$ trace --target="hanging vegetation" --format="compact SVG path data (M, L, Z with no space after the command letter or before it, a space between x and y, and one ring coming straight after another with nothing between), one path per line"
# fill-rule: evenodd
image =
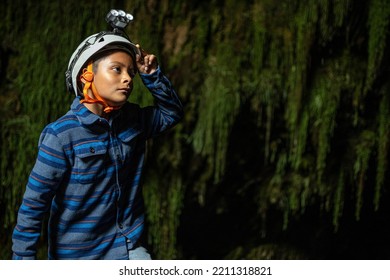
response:
M210 256L233 258L306 258L305 253L290 246L264 243L270 231L288 231L296 220L305 215L309 209L318 209L317 215L327 215L336 233L347 218L358 222L365 211L378 211L388 202L390 129L390 86L389 82L390 36L390 2L386 0L361 1L333 0L276 1L264 0L237 1L233 0L187 1L164 0L160 1L57 1L38 4L28 0L5 0L0 5L0 55L0 203L1 241L0 258L9 258L10 236L27 179L35 159L38 137L43 127L66 112L73 97L65 92L64 73L71 53L86 36L106 28L104 17L110 8L122 8L133 14L135 19L127 29L131 39L158 56L161 67L173 83L185 106L185 118L179 126L149 143L145 175L143 179L148 221L147 240L156 258L163 259ZM226 224L230 237L246 231L250 238L233 240L218 253L200 254L185 252L194 237L212 236L212 220L230 216L237 220L227 219ZM138 80L130 101L145 105L154 102ZM239 220L240 230L231 224ZM186 227L192 227L192 233L187 235ZM201 222L200 212L207 213ZM245 212L245 217L236 217Z

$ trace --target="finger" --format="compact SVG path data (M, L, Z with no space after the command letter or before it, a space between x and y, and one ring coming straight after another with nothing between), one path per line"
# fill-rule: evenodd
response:
M148 64L151 65L157 63L157 57L154 55L150 55L149 57Z
M137 64L138 64L142 62L141 59L141 58L140 54L136 54L136 60Z

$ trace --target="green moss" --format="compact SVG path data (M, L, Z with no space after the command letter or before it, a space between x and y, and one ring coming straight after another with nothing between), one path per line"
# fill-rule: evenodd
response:
M66 93L64 75L71 53L86 36L106 28L103 16L114 6L130 11L136 17L127 30L131 38L149 52L157 55L161 66L182 98L186 111L183 122L171 132L149 143L145 182L145 196L148 212L148 239L157 258L180 258L178 234L183 209L189 201L202 207L210 207L210 196L224 187L227 193L238 193L256 204L258 211L253 219L262 233L253 242L261 241L268 231L264 226L268 211L279 211L283 228L287 231L292 219L304 215L309 207L318 207L321 213L330 213L336 231L340 228L347 200L352 199L355 206L355 219L359 219L367 199L373 192L375 209L379 209L388 186L389 120L389 87L386 79L389 30L390 1L376 0L367 2L339 1L274 1L268 0L242 1L146 1L44 2L13 0L0 3L1 66L0 73L0 199L2 235L8 236L15 222L16 214L29 172L36 156L36 145L42 127L67 111L73 96ZM146 105L154 102L137 78L131 101ZM236 255L256 257L264 256L260 249L251 251L237 245ZM212 200L215 205L227 205L225 193ZM214 211L235 212L222 206ZM253 156L243 152L252 148L257 153ZM239 141L248 135L252 137L250 141ZM252 147L241 147L239 143L249 143Z
M390 143L389 137L390 133L390 121L389 123L390 115L390 91L388 84L382 88L381 93L382 93L381 98L379 109L378 120L377 143L377 168L376 177L375 192L374 199L375 209L378 210L380 205L380 200L384 185L385 182L386 170L388 170L388 158Z
M366 182L366 174L368 170L369 165L369 161L371 157L376 144L376 137L374 132L370 130L363 130L360 135L357 143L355 147L356 149L356 158L354 166L354 178L355 176L357 190L356 191L356 205L355 216L357 220L359 220L363 203L363 193Z
M368 51L368 55L367 78L365 90L367 91L371 89L376 77L380 74L379 72L385 62L383 60L385 54L386 46L386 42L388 42L389 31L390 23L390 2L386 0L372 0L369 9L369 15L368 24L369 32Z

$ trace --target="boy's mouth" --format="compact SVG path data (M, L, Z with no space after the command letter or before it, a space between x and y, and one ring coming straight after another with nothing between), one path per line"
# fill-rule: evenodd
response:
M128 87L124 88L117 89L120 91L126 93L124 94L129 94L131 89Z

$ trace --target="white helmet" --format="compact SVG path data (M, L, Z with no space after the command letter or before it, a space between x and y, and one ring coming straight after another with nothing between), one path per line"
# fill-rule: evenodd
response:
M90 36L83 41L76 49L70 58L67 71L65 72L66 80L66 84L68 91L82 96L82 90L78 87L79 75L81 71L92 58L103 51L117 49L127 51L135 60L135 55L139 53L139 49L130 40L123 31L123 29L132 18L132 16L121 11L111 10L105 19L114 27L114 31L104 31Z

